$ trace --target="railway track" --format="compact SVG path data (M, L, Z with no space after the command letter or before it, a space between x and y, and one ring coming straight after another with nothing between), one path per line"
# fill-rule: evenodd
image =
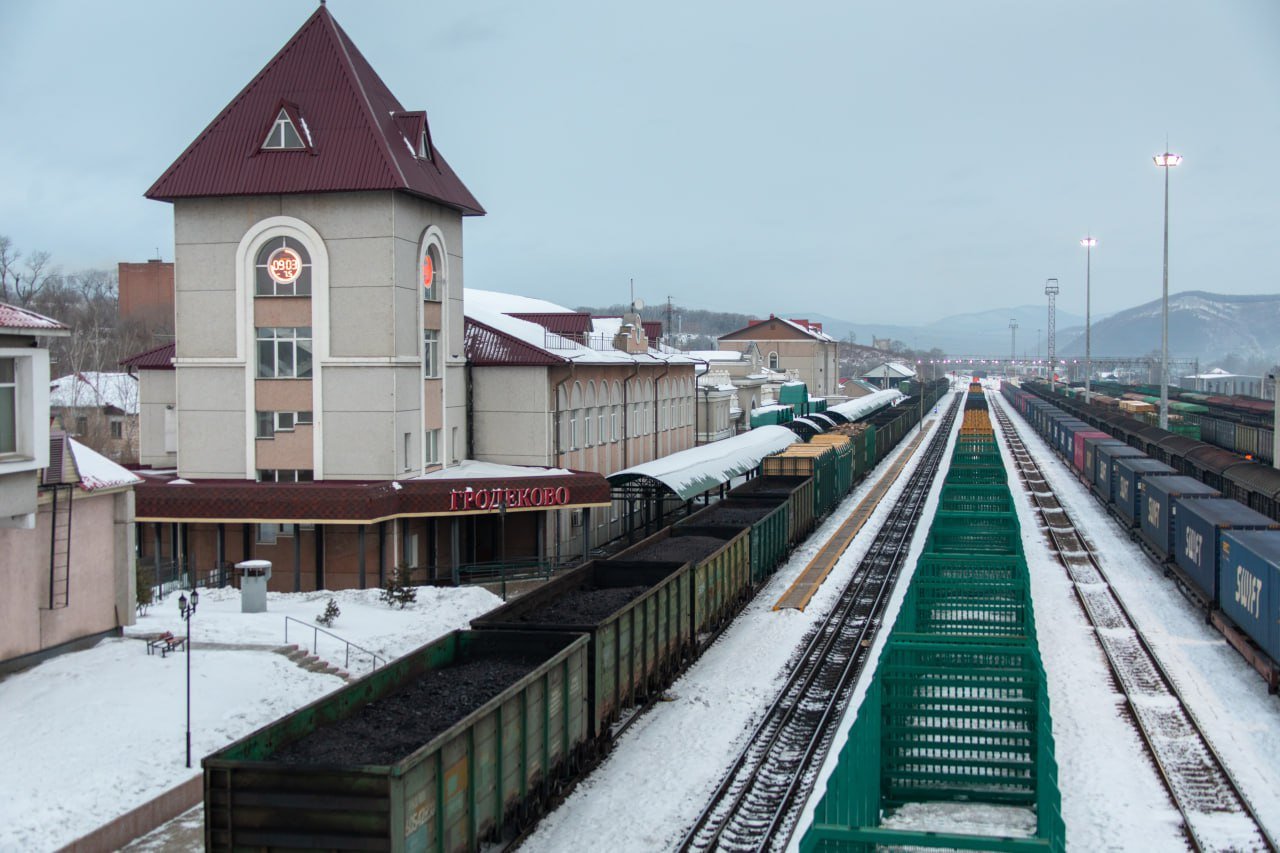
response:
M792 834L799 809L812 787L880 624L882 613L909 549L909 545L949 439L951 428L962 399L962 393L948 410L890 514L832 610L816 630L807 646L793 661L791 675L712 798L678 848L683 851L751 851L784 848Z
M1107 661L1115 683L1125 698L1132 720L1171 799L1181 815L1187 839L1193 850L1277 850L1276 846L1160 662L1111 585L1095 557L1093 547L1078 530L1053 493L1035 460L1031 457L996 394L990 407L1017 465L1019 475L1033 499L1055 554L1073 582L1073 589Z

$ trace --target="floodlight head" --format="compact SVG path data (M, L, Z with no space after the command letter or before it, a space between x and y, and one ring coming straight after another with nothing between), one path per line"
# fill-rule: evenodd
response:
M1091 248L1097 246L1097 239L1090 236L1080 240L1080 244L1084 247Z
M1056 277L1047 279L1044 291L1046 295L1057 295L1060 291L1058 279Z
M1183 159L1181 155L1168 152L1155 155L1153 158L1156 166L1166 168L1178 166Z

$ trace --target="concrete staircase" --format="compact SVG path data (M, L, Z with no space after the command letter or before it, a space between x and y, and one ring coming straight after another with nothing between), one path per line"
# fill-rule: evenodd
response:
M283 655L302 669L312 672L335 675L349 682L355 681L357 677L343 669L324 660L306 648L295 644L290 644L276 649L277 652Z

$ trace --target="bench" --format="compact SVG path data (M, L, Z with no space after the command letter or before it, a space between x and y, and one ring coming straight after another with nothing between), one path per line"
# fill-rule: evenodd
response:
M159 649L162 657L166 657L169 652L178 650L185 645L186 638L173 635L171 632L166 631L162 634L154 638L147 641L147 653L151 654Z

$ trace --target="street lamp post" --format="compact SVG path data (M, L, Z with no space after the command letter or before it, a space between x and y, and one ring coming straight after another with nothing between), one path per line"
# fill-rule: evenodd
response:
M190 667L192 639L191 628L191 619L197 608L199 596L196 590L192 588L189 602L185 594L180 595L178 603L181 617L186 622L186 635L185 640L186 656L186 768L192 768L191 731L191 671Z
M1086 328L1085 381L1085 397L1086 403L1092 403L1091 388L1091 249L1097 245L1097 240L1090 235L1081 240L1080 244L1086 248Z
M1162 357L1159 426L1163 429L1168 429L1168 381L1169 377L1168 358L1168 258L1169 236L1169 169L1180 164L1182 156L1167 152L1153 156L1156 166L1164 169L1164 216L1163 239L1163 278L1162 301Z

